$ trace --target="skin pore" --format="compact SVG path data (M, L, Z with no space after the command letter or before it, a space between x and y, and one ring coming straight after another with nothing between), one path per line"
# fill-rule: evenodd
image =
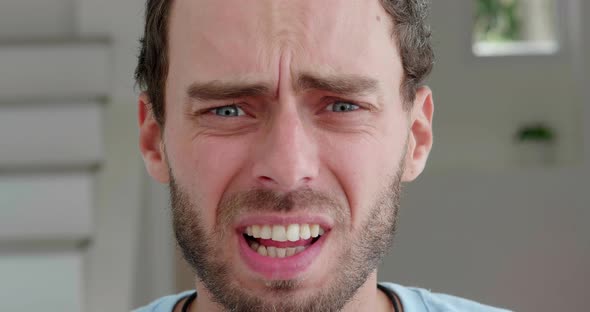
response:
M165 95L165 125L158 124L149 109L150 100L144 92L139 98L140 148L148 171L155 180L171 185L176 233L186 256L204 250L211 251L200 259L209 268L222 268L229 279L228 289L242 292L240 298L253 297L265 304L279 304L287 298L303 302L324 290L347 294L342 268L367 268L366 259L383 254L381 247L370 245L371 237L381 237L389 245L388 230L394 227L400 183L411 181L422 172L432 145L432 96L428 87L419 88L411 111L404 110L400 89L403 73L400 57L391 34L391 22L378 1L304 1L175 0L169 21L169 69ZM239 255L235 226L246 218L260 216L304 218L313 215L327 220L332 224L321 251L308 268L289 283L264 277L250 269ZM376 288L377 279L376 264L371 263L358 286L352 290L343 311L388 311L392 308L386 296ZM201 271L196 286L199 297L191 307L191 311L223 311L219 295L210 290ZM290 202L290 208L279 211L263 199L234 207L226 202L266 192L279 203ZM276 285L290 285L287 290L278 293Z

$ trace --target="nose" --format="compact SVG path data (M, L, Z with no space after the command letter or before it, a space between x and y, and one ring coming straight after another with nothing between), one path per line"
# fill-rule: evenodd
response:
M304 123L296 110L284 110L276 115L270 123L261 140L257 142L253 170L253 175L258 185L263 187L272 189L282 192L292 191L307 185L317 178L319 171L318 149L310 130L306 131Z

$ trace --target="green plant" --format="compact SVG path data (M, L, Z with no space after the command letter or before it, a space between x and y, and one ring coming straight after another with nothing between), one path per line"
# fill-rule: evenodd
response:
M517 133L516 138L518 142L551 142L555 139L555 135L553 130L549 127L543 124L531 124L533 125L528 125L521 128Z
M475 0L477 3L476 10L474 36L477 41L513 41L521 39L521 23L518 13L520 2L519 0Z

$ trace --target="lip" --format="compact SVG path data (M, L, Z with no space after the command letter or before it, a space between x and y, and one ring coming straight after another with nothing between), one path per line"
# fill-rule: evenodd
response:
M238 236L239 244L239 252L242 259L251 270L257 273L267 280L286 280L295 279L303 273L310 267L321 252L323 245L329 234L327 231L324 235L320 236L318 240L303 251L293 256L282 258L274 258L261 255L251 249L246 240L240 232Z

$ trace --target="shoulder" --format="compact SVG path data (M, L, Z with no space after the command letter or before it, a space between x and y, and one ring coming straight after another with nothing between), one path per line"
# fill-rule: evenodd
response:
M172 312L177 302L181 300L181 299L194 293L194 290L190 291L186 291L178 294L166 296L158 299L152 302L146 306L133 310L133 312Z
M405 311L436 312L459 312L463 311L476 312L509 312L511 311L485 305L466 299L444 294L430 292L429 290L412 287L406 287L392 283L381 283L379 284L395 292L401 301Z

